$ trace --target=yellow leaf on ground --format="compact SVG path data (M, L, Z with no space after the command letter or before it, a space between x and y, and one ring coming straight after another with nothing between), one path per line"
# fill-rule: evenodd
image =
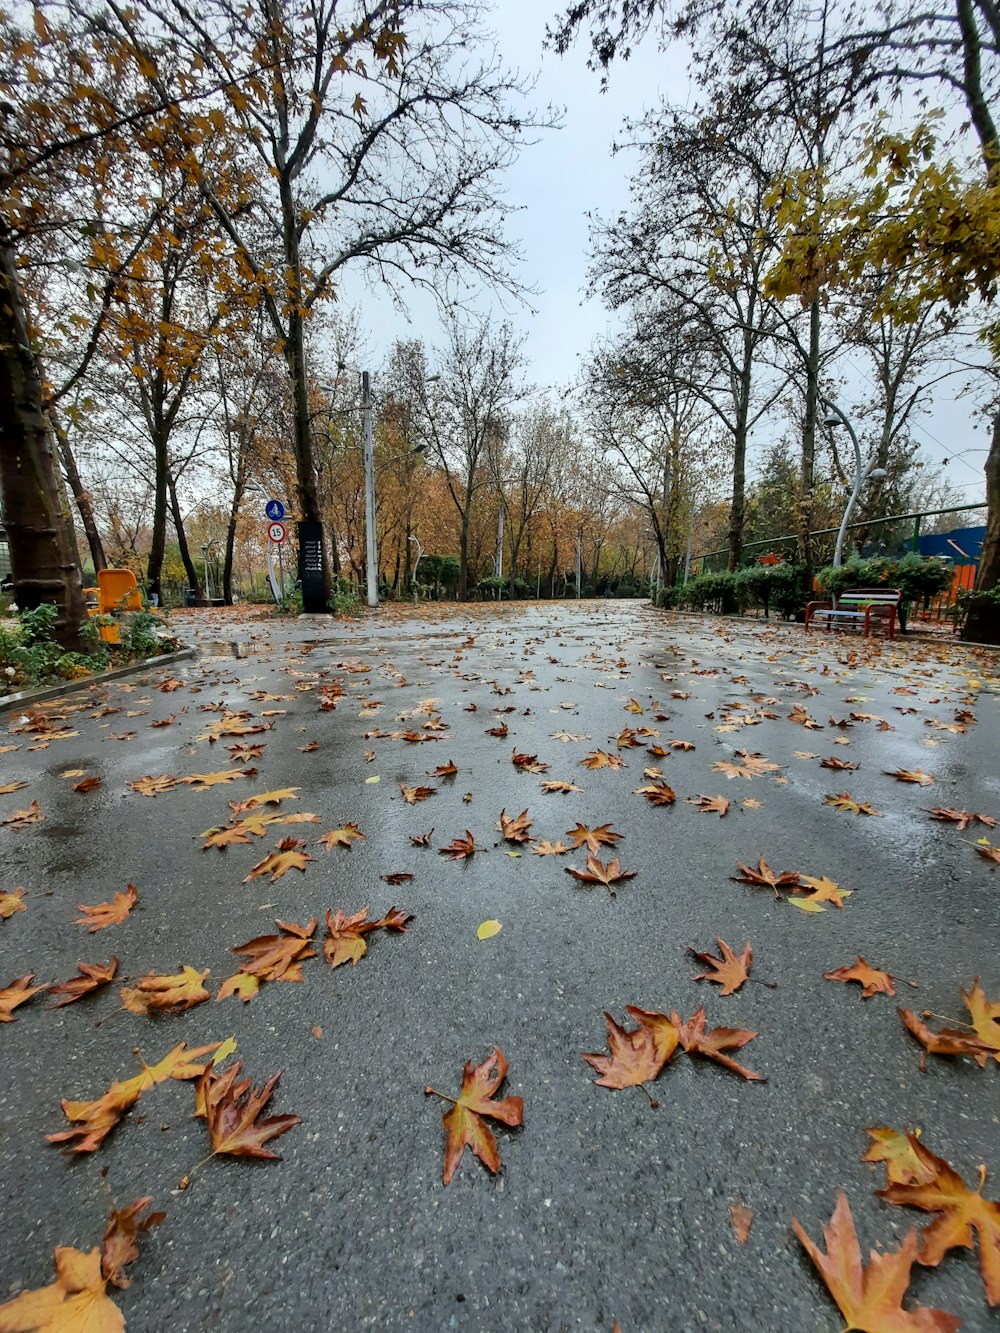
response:
M500 922L494 919L490 919L482 922L477 930L477 938L481 941L488 939L500 933L502 926Z

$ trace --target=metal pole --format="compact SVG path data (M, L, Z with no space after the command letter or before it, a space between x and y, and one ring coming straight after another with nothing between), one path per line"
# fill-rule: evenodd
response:
M582 544L583 530L581 525L578 531L576 557L576 596L579 600L582 595Z
M376 544L376 516L372 409L370 375L368 371L363 371L362 376L364 439L363 447L365 486L366 563L367 604L371 609L378 606L378 580Z
M497 556L497 569L496 571L498 580L503 580L503 564L504 512L502 504L501 504L498 511L498 533Z
M540 600L540 574L541 566L539 561L538 563L536 581L536 600Z
M283 568L282 543L278 543L279 578L281 593L280 603L283 607L285 603L285 586Z

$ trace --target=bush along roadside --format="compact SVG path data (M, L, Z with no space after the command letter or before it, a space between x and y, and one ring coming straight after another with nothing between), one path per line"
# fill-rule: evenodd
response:
M794 564L750 566L736 571L704 574L679 587L662 589L658 602L659 607L723 613L744 612L760 607L768 619L772 611L783 617L792 618L801 613L808 598L807 580L805 566Z
M89 645L87 653L67 652L53 639L52 631L59 612L53 604L45 603L36 608L20 612L14 625L0 626L0 695L70 680L87 678L111 668L128 664L177 649L178 645L174 638L162 632L163 620L147 612L137 612L113 618L120 630L120 643L111 647L100 639L100 625L107 617L90 618L82 628Z
M883 587L900 589L902 593L900 626L905 632L910 605L926 607L932 598L944 591L951 585L953 574L952 567L932 557L922 557L915 553L910 553L900 559L877 557L866 559L853 559L841 566L827 566L817 573L817 582L822 592L832 597L853 589Z

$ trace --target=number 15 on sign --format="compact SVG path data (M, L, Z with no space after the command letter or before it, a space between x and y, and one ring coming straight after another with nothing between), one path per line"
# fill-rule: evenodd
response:
M287 537L287 530L285 524L279 521L273 521L268 524L268 540L277 547L279 571L279 581L280 595L276 599L279 605L284 606L285 594L285 589L282 552L282 545ZM273 579L273 564L272 567L272 581Z

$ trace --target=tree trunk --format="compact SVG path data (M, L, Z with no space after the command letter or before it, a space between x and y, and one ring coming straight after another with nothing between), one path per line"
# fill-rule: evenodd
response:
M729 547L728 570L733 571L739 568L741 559L745 510L745 472L747 433L745 417L741 415L734 438L733 484L729 524L728 543Z
M191 557L176 492L174 478L167 467L167 479L170 507L181 558L189 581L189 585L193 590L197 601L203 600L201 588L196 568Z
M811 574L812 554L810 536L813 507L813 489L815 473L815 451L819 401L820 323L820 307L817 299L810 305L810 337L806 368L806 399L801 451L798 526L798 559Z
M168 475L166 432L162 429L161 414L157 414L151 434L155 460L154 501L150 550L147 561L147 592L151 598L155 595L162 601L161 579L162 567L165 552Z
M69 439L55 413L50 410L49 416L55 433L62 465L81 519L96 573L108 566L100 534L97 528L89 493L83 485Z
M975 591L978 595L1000 587L1000 409L994 416L991 445L986 463L987 517L986 532L981 551ZM1000 605L993 597L973 596L963 631L963 638L970 642L1000 643Z
M457 589L457 600L462 601L468 601L468 560L469 530L467 510L462 516L460 539L459 561L460 565Z
M5 236L0 241L0 494L3 498L4 521L11 558L14 600L24 610L49 601L60 609L52 632L59 643L69 651L85 651L86 645L79 631L86 618L80 575L60 507L51 432L43 407L41 377L31 349L31 336L17 274L15 255Z
M241 443L234 484L234 492L227 527L223 573L223 598L227 605L233 605L233 573L236 535L240 505L243 497L245 481L242 442Z

